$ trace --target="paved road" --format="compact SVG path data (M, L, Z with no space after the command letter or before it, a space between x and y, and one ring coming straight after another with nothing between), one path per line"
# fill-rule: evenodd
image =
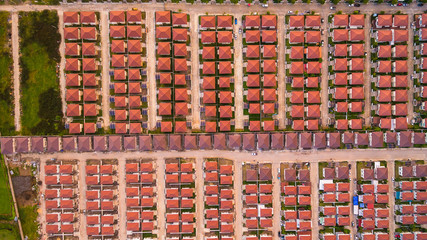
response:
M240 163L255 160L259 162L265 162L270 163L286 161L287 162L298 162L307 161L312 163L315 162L332 160L337 161L348 161L355 160L359 161L374 160L393 159L398 160L411 158L412 159L427 159L427 150L419 148L411 148L407 149L351 149L333 150L329 149L320 151L313 150L309 151L271 151L261 152L256 156L252 156L252 152L245 152L210 150L206 151L204 150L177 152L162 151L152 152L116 152L102 153L98 152L84 153L77 154L73 152L68 152L45 154L21 154L22 157L28 157L39 158L42 156L48 158L81 159L104 158L135 158L139 157L159 159L178 156L183 157L195 158L199 157L206 158L230 158L230 153L235 162ZM159 165L162 167L161 160L157 160ZM160 175L158 179L162 179Z
M118 163L117 176L117 182L119 185L118 189L116 190L118 193L118 222L117 226L118 234L119 239L127 239L127 217L126 192L126 174L125 170L126 164L126 159L122 158L124 159L119 159Z
M304 10L322 12L340 11L351 12L355 10L362 10L369 13L383 11L387 12L388 11L417 12L421 12L427 9L427 6L417 7L415 2L406 7L392 7L386 4L374 4L372 3L364 5L359 9L352 7L350 7L343 1L336 5L336 10L330 10L329 7L334 5L328 4L321 5L316 3L308 4L301 3L289 4L285 2L280 4L270 4L268 8L264 8L260 5L253 5L249 8L245 5L224 4L220 5L207 5L179 3L155 3L151 2L147 3L129 3L125 4L109 3L103 3L99 4L95 3L81 3L65 4L57 6L33 5L26 4L22 5L4 5L0 6L0 11L10 11L15 10L19 11L50 10L56 10L61 9L64 11L84 11L82 10L92 11L96 8L98 11L107 10L128 10L132 8L142 8L146 11L161 10L180 10L190 12L203 14L207 12L211 14L221 14L225 13L234 14L239 13L260 12L262 13L268 11L272 14L282 13L285 11L306 11Z
M162 158L153 158L154 160L158 162L152 165L156 166L156 180L157 188L156 192L157 196L157 228L158 230L157 237L162 240L166 238L166 220L165 216L166 212L166 208L165 187L165 160Z
M389 211L390 209L389 216L389 230L390 234L389 239L392 240L394 239L394 235L395 229L396 228L394 215L395 201L394 194L394 184L393 180L395 176L395 163L396 162L391 159L387 162L388 174L389 194L388 193L389 199Z
M312 221L312 239L319 239L319 226L318 222L319 214L319 200L318 183L319 179L318 170L318 163L311 163L310 166L310 173L311 193L311 201Z
M198 28L198 24L199 14L193 14L193 12L190 16L190 20L191 54L191 95L192 117L192 129L200 129L200 88L199 53L199 45Z
M235 161L234 164L234 173L233 171L234 179L234 200L235 204L234 208L235 208L234 236L235 240L242 240L243 230L243 212L242 185L243 181L242 174L242 164L239 162Z
M280 225L281 221L281 198L280 191L281 179L278 179L278 173L277 169L280 169L280 163L275 162L272 166L273 187L273 228L272 226L273 239L278 240L279 240L279 236L274 233L281 231Z
M371 29L371 25L370 16L365 16L365 29L364 27L365 33L365 51L366 55L365 60L364 83L364 98L365 110L363 115L365 123L365 126L370 127L371 103L371 49L370 37Z
M204 203L205 205L204 198L204 179L203 158L196 158L195 171L195 184L196 190L195 188L196 198L195 202L196 206L196 239L204 239Z
M349 190L350 196L354 196L353 193L357 186L356 185L354 182L354 179L357 179L357 171L356 173L357 167L356 168L357 163L354 161L349 162L349 164L352 164L353 167L350 170L350 192ZM356 217L353 213L352 209L351 202L349 203L350 209L350 223L354 221L355 221ZM354 234L356 234L357 230L355 227L351 227L351 223L349 228L350 230L350 234L352 239L354 240Z
M414 18L414 14L410 13L409 15L408 13L409 23L408 30L409 28L409 33L408 37L409 37L407 44L408 58L407 65L408 63L408 88L409 86L408 93L408 101L407 105L408 111L408 122L409 122L413 119L414 115L413 107L414 91L414 86L412 78L410 76L413 74L414 70L414 63L415 65L414 58L414 29L411 28L411 22L412 24Z
M155 17L154 12L151 11L146 13L146 24L147 32L146 43L147 49L146 47L147 53L147 72L148 94L148 128L153 131L156 127L157 111L157 104L156 81L155 77L156 71L156 52L155 43L156 45L155 36Z
M104 129L108 129L110 124L109 112L110 108L109 99L109 93L110 75L109 77L110 66L109 31L109 11L101 11L100 14L101 17L100 24L101 50L102 76L102 111L104 122Z
M234 95L235 107L235 129L244 129L243 100L243 54L242 49L243 47L242 42L243 34L239 34L237 33L242 26L242 14L237 14L233 16L238 20L238 24L234 24L233 28L234 33L238 35L237 39L234 39L234 80L235 78L234 85L235 91Z
M45 171L44 171L46 164L46 160L49 158L41 158L40 163L40 173L38 176L38 181L42 181L42 183L39 188L39 193L37 197L41 198L38 211L38 215L37 219L40 225L40 229L39 234L41 240L43 240L47 239L47 236L45 232L46 226L46 212L44 211L46 206L44 199L41 195L45 193L46 188L45 179Z
M88 163L84 160L85 161L79 161L78 167L79 173L78 177L79 175L78 186L79 186L78 191L79 196L78 200L79 208L78 207L79 212L78 215L80 219L79 222L79 235L80 239L84 239L87 238L87 233L86 229L87 227L86 214L81 211L86 209L86 201L87 203L86 194L87 187L86 182L86 163Z
M328 35L329 29L327 28L328 20L328 14L321 14L321 16L324 20L324 21L321 25L321 29L322 29L324 33L321 37L321 38L324 43L322 47L321 48L322 53L322 57L325 61L322 62L321 77L321 93L320 91L321 99L321 104L320 108L321 112L321 123L322 127L327 127L329 116L328 101L329 103L328 84L329 78L328 63L327 59L329 59L328 39Z
M21 126L20 91L20 77L19 46L19 31L18 24L19 26L18 17L18 12L13 11L12 14L12 24L11 28L12 34L11 38L12 42L13 67L13 84L14 94L13 92L14 98L14 115L15 115L14 119L15 131L21 131Z
M279 129L285 129L286 127L285 123L286 113L286 84L285 77L286 79L285 72L285 48L286 50L285 41L286 32L285 25L285 19L284 15L278 15L278 30L277 34L278 38L277 51L279 55L278 56L278 83L278 111Z
M59 26L58 30L61 36L61 43L59 47L59 52L61 57L59 71L59 79L60 93L62 104L62 110L64 117L66 114L66 83L65 72L64 72L66 60L65 59L65 49L64 30L63 15L63 11L58 11L59 22Z

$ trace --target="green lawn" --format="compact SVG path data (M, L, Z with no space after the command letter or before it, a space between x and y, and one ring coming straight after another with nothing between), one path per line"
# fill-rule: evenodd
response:
M57 71L56 67L60 60L59 51L60 36L58 32L58 17L56 11L44 11L40 12L20 12L20 20L19 31L21 39L21 58L22 76L21 95L22 115L21 122L23 135L31 135L60 134L64 129L62 122L62 110Z
M10 14L7 12L0 12L0 114L3 118L0 118L0 132L2 136L9 135L14 135L14 125L13 108L12 87L11 89L12 81L12 74L11 70L12 66L11 50L9 46L9 39L10 25L8 21Z
M1 223L0 226L0 239L5 240L13 240L20 239L18 228L16 224L7 224Z
M0 216L6 218L13 219L14 214L13 211L13 201L10 189L8 180L7 171L4 165L3 159L3 155L0 159L0 211Z
M38 132L43 135L43 132L39 132L36 128L41 124L43 119L41 115L47 113L42 112L43 100L42 96L49 97L47 93L51 91L56 92L58 91L58 85L55 66L50 59L46 51L36 43L34 43L23 50L21 61L26 67L28 72L30 73L27 80L25 88L22 88L22 95L21 99L22 107L22 118L21 120L23 128L23 134L37 134ZM58 107L61 112L61 102L59 98Z
M28 240L35 240L39 239L38 231L37 214L37 206L35 205L33 206L19 207L19 212L21 223L23 230L24 236L28 236Z

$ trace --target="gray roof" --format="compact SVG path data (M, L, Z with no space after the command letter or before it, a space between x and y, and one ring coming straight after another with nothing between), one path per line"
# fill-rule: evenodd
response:
M199 148L203 150L208 150L212 149L212 135L208 134L204 135L199 135Z
M184 146L185 150L196 150L197 148L197 140L196 135L185 135L184 140Z
M340 134L341 133L335 132L333 133L328 133L329 147L332 148L339 148L341 143Z
M58 152L59 150L59 137L47 137L47 152Z
M286 133L285 138L285 145L286 149L291 150L296 150L298 147L298 133Z
M20 153L24 153L28 152L29 148L29 138L27 137L19 137L15 139L16 147L16 152Z
M317 132L319 133L314 133L313 140L314 144L314 148L318 149L322 149L326 148L326 133L322 132Z
M13 138L7 137L5 138L1 138L1 153L4 154L12 154L14 151Z
M312 147L312 133L306 132L300 134L300 147L304 149L311 149Z
M168 148L167 136L165 135L154 135L153 138L153 149L156 150L160 151L167 150Z
M63 137L62 140L62 147L63 151L75 151L76 149L76 141L75 137Z
M386 134L386 143L391 144L396 144L397 142L397 134L396 132L392 132L388 131L384 134Z
M31 152L43 152L44 150L44 141L43 137L31 137Z
M260 170L260 174L259 176L260 180L267 181L273 180L272 179L272 169L267 167L261 167Z
M269 133L259 133L261 134L257 134L258 149L259 148L261 150L269 150L270 146L270 137Z
M283 150L284 148L284 134L282 133L273 133L271 136L271 149L276 150Z
M221 133L220 133L214 135L214 148L217 150L225 150L227 148L226 145L226 139L225 134Z
M368 133L356 133L355 140L355 142L357 138L357 145L362 146L367 146L369 143L369 138Z
M370 138L370 143L369 145L370 147L379 148L383 147L383 133L381 132L371 132L370 134L371 140Z
M169 135L169 150L183 151L182 150L182 139L181 135L180 135L172 134L174 135Z
M397 136L398 140L398 146L403 148L406 147L411 147L412 145L411 141L412 133L413 132L407 131L401 131L403 132L399 132Z
M354 133L352 132L344 132L342 135L342 139L343 137L342 142L345 144L354 144Z
M114 135L110 136L108 136L108 147L109 151L121 151L122 149L122 136Z
M134 136L126 136L124 137L123 138L123 146L124 150L136 150L136 137Z
M151 136L147 135L142 135L140 136L139 137L139 150L144 151L148 151L152 150L151 140Z
M232 149L240 149L240 148L242 144L241 135L239 134L233 134L228 136L228 147Z
M91 137L87 136L78 136L77 140L78 142L78 151L85 152L91 151L92 150L91 143Z
M243 134L243 149L246 150L251 151L256 150L255 135L256 134L251 133L249 134Z
M425 133L421 132L414 132L413 135L413 144L426 144L426 137Z
M93 139L93 146L95 151L106 151L106 137L104 136L94 136Z

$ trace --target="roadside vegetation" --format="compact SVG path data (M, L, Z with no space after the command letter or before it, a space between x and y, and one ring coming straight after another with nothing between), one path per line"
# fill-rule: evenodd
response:
M7 174L7 170L3 158L3 154L0 157L0 239L5 240L12 240L19 239L20 237L17 223L14 221L15 213L11 191Z
M59 86L57 66L60 61L59 49L60 39L60 35L58 31L58 16L56 11L49 11L45 10L41 12L20 12L19 32L21 41L20 43L21 57L20 61L22 70L21 79L21 95L22 115L21 122L23 135L39 135L60 134L64 129L62 121L62 104L59 90Z
M15 133L14 125L13 104L12 77L13 63L11 55L10 40L11 23L9 22L10 16L9 12L0 12L0 116L2 116L0 119L0 134L4 136L14 135Z

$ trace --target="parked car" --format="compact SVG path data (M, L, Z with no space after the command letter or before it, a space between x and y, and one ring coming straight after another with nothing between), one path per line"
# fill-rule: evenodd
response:
M239 23L238 22L237 18L235 18L235 24Z

